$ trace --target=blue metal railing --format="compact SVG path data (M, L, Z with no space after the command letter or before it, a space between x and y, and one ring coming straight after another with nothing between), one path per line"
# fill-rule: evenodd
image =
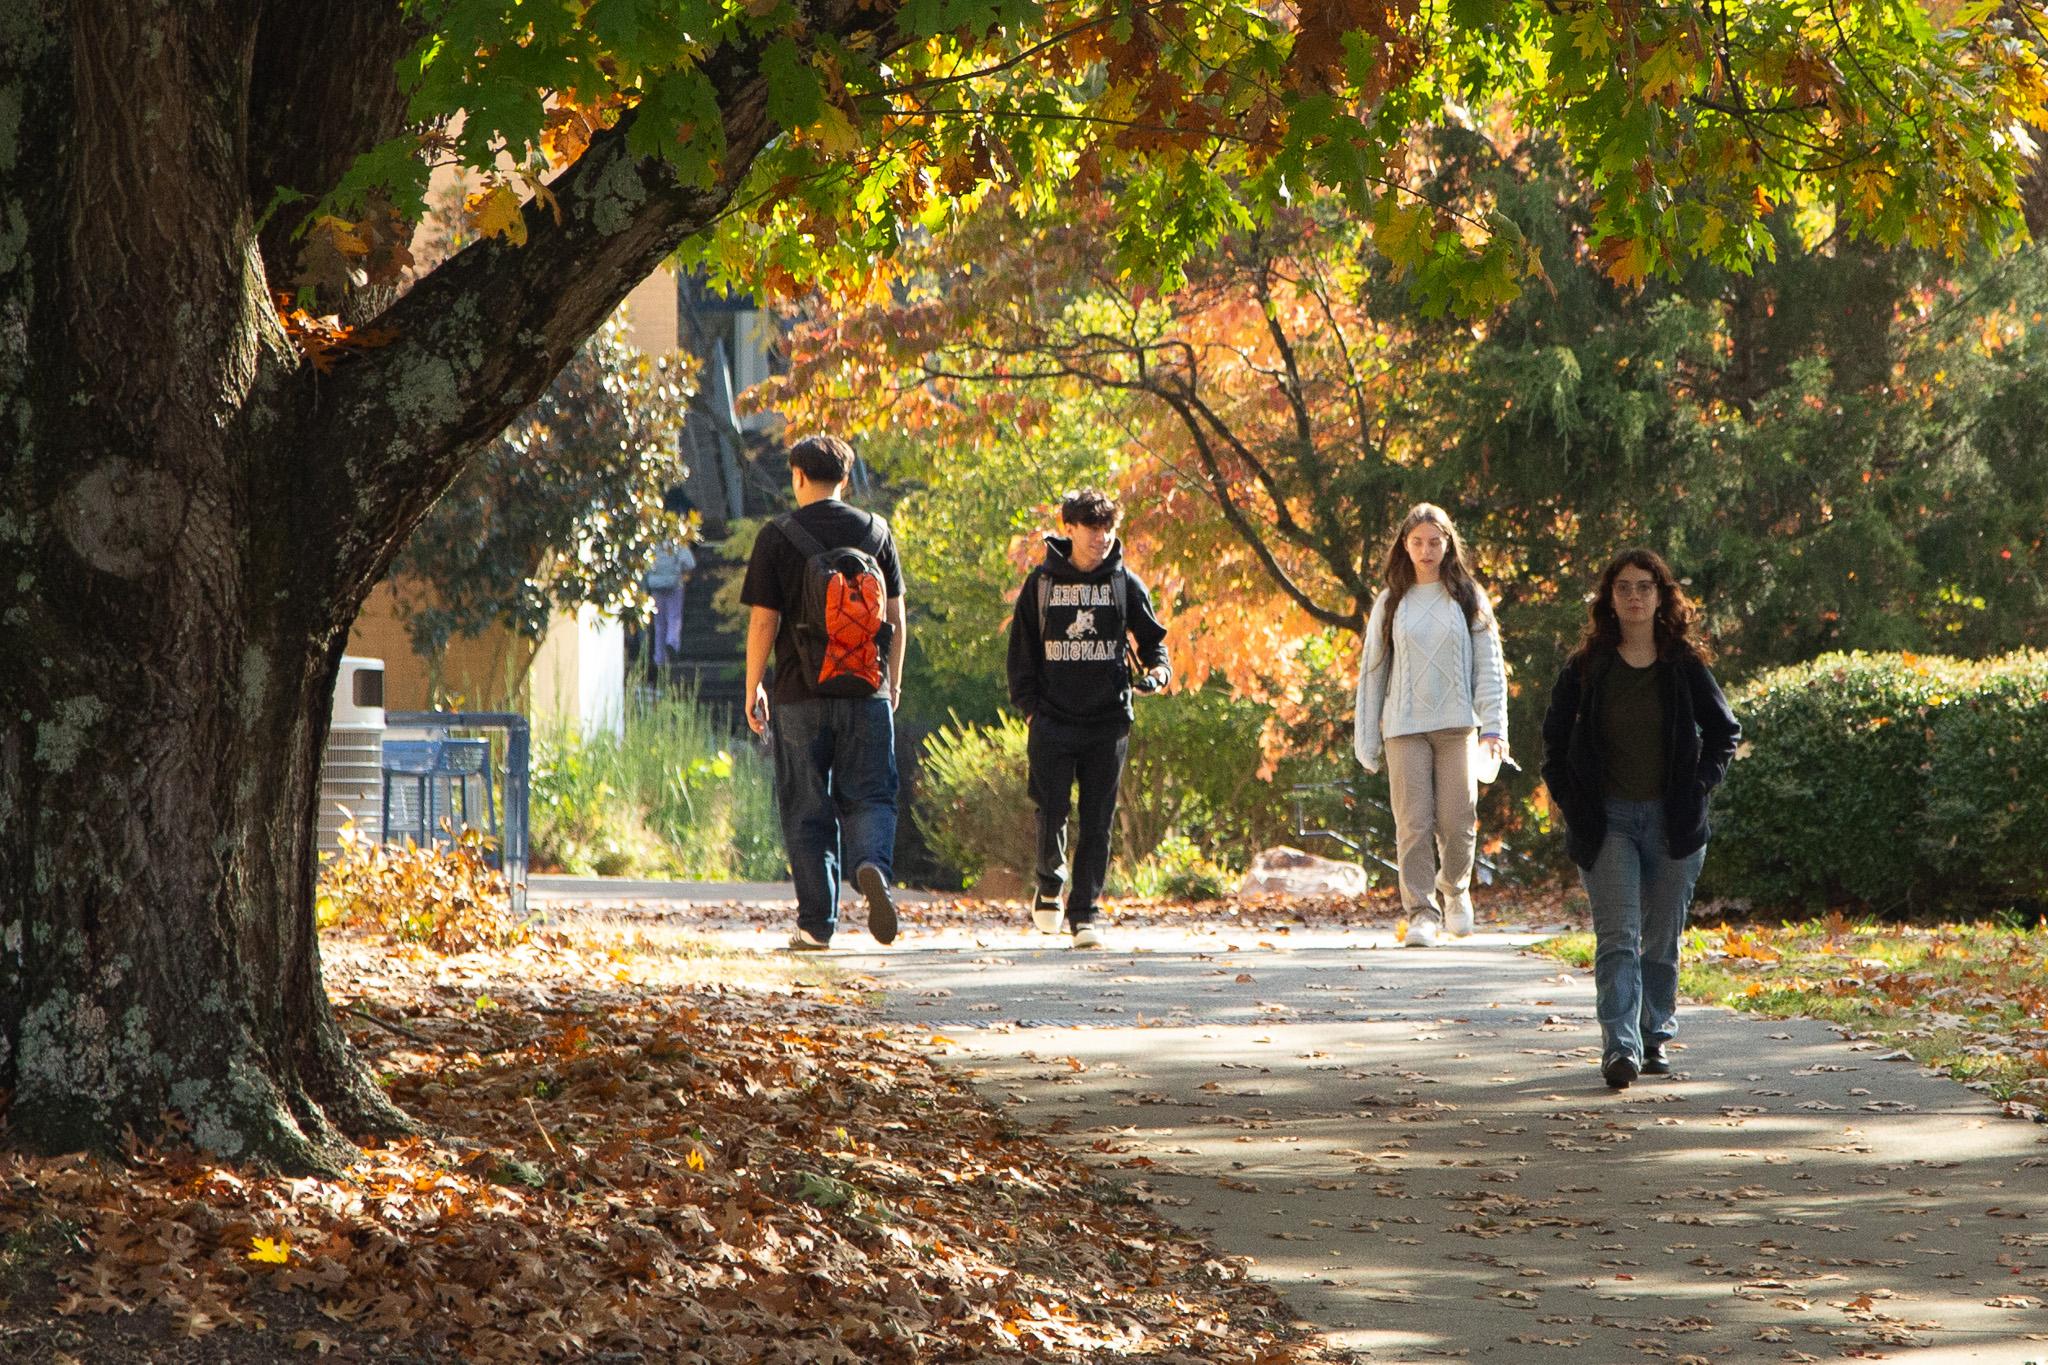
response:
M384 839L391 839L394 790L399 793L400 833L420 828L423 844L439 836L440 820L469 824L468 780L480 777L488 833L496 826L496 810L503 810L503 834L498 840L497 861L507 880L514 915L526 913L530 828L531 726L524 714L505 712L386 711L386 729L425 731L421 740L386 740L383 782ZM455 731L502 730L506 734L501 793L494 793L488 741L455 737Z

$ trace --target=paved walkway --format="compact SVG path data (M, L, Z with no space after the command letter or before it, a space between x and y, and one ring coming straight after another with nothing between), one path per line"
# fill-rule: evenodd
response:
M1813 1022L1769 1022L1709 1008L1685 1010L1678 1074L1612 1094L1599 1081L1590 976L1519 951L1533 935L1492 934L1428 951L1397 948L1385 932L1232 925L1118 933L1115 952L1077 954L1008 924L917 930L886 951L849 932L832 961L880 982L890 1017L921 1032L1022 1123L1070 1146L1282 1290L1300 1314L1368 1362L1830 1361L1845 1358L2048 1365L2048 1129L2010 1119L1962 1086ZM762 943L759 927L726 930L736 943Z

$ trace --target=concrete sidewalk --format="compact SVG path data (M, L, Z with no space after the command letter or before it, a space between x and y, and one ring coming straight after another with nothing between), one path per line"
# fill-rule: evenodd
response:
M793 883L663 881L605 877L534 875L528 877L528 903L593 907L634 904L683 906L737 903L752 905L795 903ZM899 903L926 904L935 898L932 893L901 890L894 893Z
M1113 952L1076 952L1006 921L935 898L906 898L905 937L883 950L853 926L824 960L881 986L888 1015L970 1074L1025 1127L1051 1135L1281 1290L1299 1313L1367 1362L1764 1362L1857 1359L2048 1364L2048 1128L2004 1118L1994 1105L1946 1078L1811 1021L1773 1022L1702 1007L1683 1010L1679 1074L1610 1093L1600 1081L1591 976L1521 951L1537 934L1493 933L1430 950L1401 949L1382 928L1304 925L1277 911L1225 920L1126 918L1110 927ZM774 949L785 931L789 888L605 883L597 896L563 885L551 905L668 918L738 948Z
M1526 937L1488 936L1421 952L1371 932L1144 934L1145 952L1077 953L1004 926L987 932L930 934L886 952L835 954L884 984L890 1017L923 1033L1026 1127L1050 1133L1280 1288L1300 1313L1370 1362L1896 1359L1929 1362L2048 1363L2048 1129L2009 1119L1964 1087L1811 1022L1773 1023L1714 1009L1685 1010L1678 1074L1613 1094L1600 1083L1590 976L1518 951Z

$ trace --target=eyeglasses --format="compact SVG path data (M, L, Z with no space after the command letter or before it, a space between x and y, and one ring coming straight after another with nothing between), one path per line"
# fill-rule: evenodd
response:
M1645 597L1657 595L1658 586L1654 581L1618 582L1612 585L1612 592L1618 597Z

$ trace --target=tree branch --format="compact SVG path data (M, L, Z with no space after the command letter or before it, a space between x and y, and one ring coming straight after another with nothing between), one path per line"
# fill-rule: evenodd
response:
M1229 490L1229 481L1204 428L1204 420L1190 404L1164 393L1156 394L1177 414L1192 438L1206 474L1210 496L1240 539L1250 548L1277 587L1318 622L1358 632L1363 631L1363 614L1356 600L1348 614L1323 606L1308 594L1278 560L1257 527L1250 521Z
M394 0L292 0L263 6L255 34L249 101L248 183L252 208L259 214L271 212L260 228L260 245L273 288L289 277L297 230L322 193L337 183L361 154L403 131L407 101L393 70L401 57L423 34L418 20L408 21ZM280 192L304 196L270 211Z

